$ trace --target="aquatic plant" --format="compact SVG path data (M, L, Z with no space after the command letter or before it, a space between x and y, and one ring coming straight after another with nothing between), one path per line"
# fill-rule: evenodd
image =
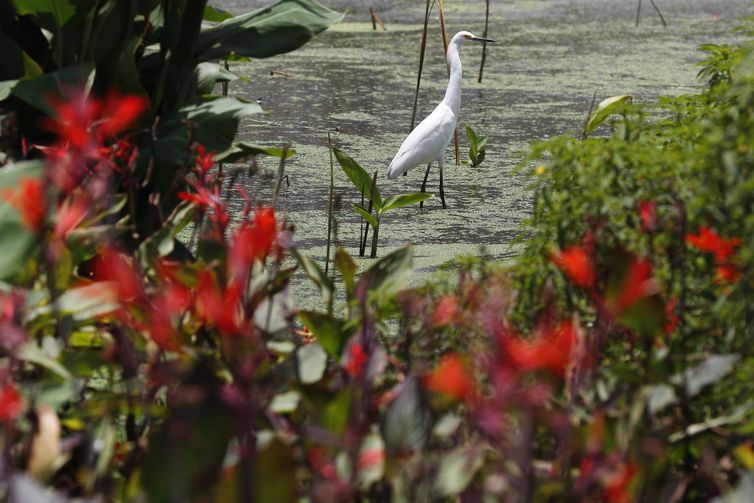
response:
M342 169L357 190L370 202L366 209L362 204L354 204L354 208L368 224L372 229L372 237L370 257L374 259L377 255L377 248L380 226L383 215L387 212L406 206L420 203L434 196L425 192L391 195L383 200L376 182L376 175L372 177L352 158L340 149L334 147L333 152ZM363 239L366 240L366 231ZM363 247L361 253L363 254Z
M466 125L466 131L469 144L469 159L472 166L475 167L482 163L486 154L486 147L488 139L487 136L479 136L470 125Z

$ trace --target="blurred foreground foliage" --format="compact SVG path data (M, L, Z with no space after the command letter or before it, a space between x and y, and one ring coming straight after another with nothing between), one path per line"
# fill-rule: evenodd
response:
M507 267L472 257L458 258L445 273L417 289L402 288L413 263L411 247L392 252L363 271L343 248L333 258L336 274L327 276L317 262L291 247L293 229L273 208L243 190L251 170L223 172L216 164L259 154L287 158L291 151L234 141L239 119L259 107L233 98L210 95L215 83L236 78L220 61L269 56L296 48L341 17L312 0L284 0L267 9L237 17L192 1L11 2L0 0L0 33L5 57L0 65L0 116L3 125L0 220L0 497L15 501L399 501L705 501L716 498L754 499L754 402L752 396L752 252L754 248L754 53L746 46L704 46L708 58L700 72L704 91L643 107L622 95L596 111L580 137L565 135L536 145L520 169L531 171L533 212L522 236L523 253ZM321 310L300 311L293 305L290 279L300 269L320 289ZM228 210L229 189L245 202L238 218Z

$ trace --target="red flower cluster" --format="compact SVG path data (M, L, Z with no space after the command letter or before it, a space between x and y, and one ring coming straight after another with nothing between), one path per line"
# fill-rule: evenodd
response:
M102 164L115 169L114 160L131 158L134 148L128 140L121 139L110 146L105 146L117 135L127 130L141 117L148 107L147 101L142 97L133 95L122 96L115 92L111 92L103 99L90 96L82 91L69 92L66 100L52 99L50 104L55 111L55 117L44 120L42 126L59 137L57 143L51 147L39 147L47 154L49 176L65 193L77 187L84 176L96 172Z
M364 366L368 360L368 356L365 352L361 343L357 341L355 341L350 344L348 353L344 367L347 373L354 378L358 377L362 372Z
M574 245L568 247L562 251L557 251L551 254L550 259L574 284L580 287L588 289L592 288L596 286L596 272L590 254L586 247Z
M646 232L654 232L656 224L656 203L653 201L640 200L638 204L642 223L642 229Z
M430 390L441 393L457 400L469 401L473 399L476 393L475 386L471 371L458 354L452 353L444 356L435 370L425 376L424 383L425 387Z
M9 422L14 420L23 410L23 402L20 395L13 384L7 381L0 389L0 422Z
M21 216L26 227L33 232L39 232L44 226L47 208L44 188L42 182L36 178L24 177L20 179L18 188L14 189L6 188L3 193L3 199L17 209Z
M63 100L56 98L50 99L51 105L55 110L57 117L43 121L43 125L47 130L56 134L62 146L82 152L96 150L107 140L129 128L144 112L148 106L147 102L144 98L134 95L121 96L116 92L111 92L103 99L92 97L81 91L69 92L69 99Z
M564 322L552 327L546 327L540 330L536 337L531 340L525 340L510 330L505 331L500 344L507 356L507 362L514 370L526 372L540 370L548 370L559 375L563 375L572 359L573 350L577 339L574 324L570 322Z
M725 239L711 229L705 226L700 226L698 234L691 234L687 235L686 240L689 244L704 252L713 254L717 266L716 279L722 283L734 283L740 280L741 276L740 270L734 265L730 263L730 259L736 253L736 248L742 244L742 239L737 237Z
M454 294L449 294L442 297L438 302L432 316L432 323L436 326L443 326L452 323L457 317L460 311L458 298Z

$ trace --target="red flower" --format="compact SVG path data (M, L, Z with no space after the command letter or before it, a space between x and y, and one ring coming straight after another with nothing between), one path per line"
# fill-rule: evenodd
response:
M716 263L720 264L724 262L735 253L735 248L742 243L741 239L736 237L728 239L723 238L707 227L701 226L697 235L690 234L686 236L686 241L700 250L709 253L713 253L715 256Z
M199 273L199 282L196 293L196 310L200 318L206 322L214 325L217 329L226 334L238 334L244 331L246 326L242 317L240 304L242 293L241 287L235 282L222 289L218 286L211 271L206 270Z
M435 370L426 376L424 382L426 389L444 394L457 400L469 400L473 398L475 394L475 384L470 371L457 354L453 353L444 356Z
M54 98L50 100L50 105L55 109L55 119L46 119L43 123L44 128L56 134L63 143L78 151L88 151L104 140L124 131L134 123L144 112L148 106L144 98L134 95L121 96L114 92L110 92L104 100L99 99L89 96L82 91L69 92L65 100Z
M571 360L572 352L576 342L576 336L573 322L564 322L552 329L548 329L542 334L530 341L522 339L512 332L507 333L502 342L510 364L516 369L522 371L532 371L542 369L546 369L562 376Z
M642 224L642 227L645 232L652 232L655 230L656 216L656 203L653 201L640 200L639 203L639 207Z
M619 471L612 474L607 478L605 486L605 498L608 503L631 503L634 499L629 488L638 473L638 469L633 463L629 463L621 467Z
M51 106L55 111L55 119L44 119L42 127L56 134L61 142L76 150L81 151L93 148L94 144L91 128L93 123L99 118L102 110L102 102L95 98L88 97L84 91L74 91L70 93L66 100L62 100L56 97L49 100Z
M180 349L180 345L177 339L174 324L174 319L180 319L191 303L191 292L185 287L177 283L170 283L152 299L150 310L150 323L149 328L152 338L161 349L168 351L176 351Z
M215 151L207 152L204 146L199 143L196 147L196 156L195 158L197 171L203 180L208 172L212 167L214 163Z
M742 275L741 271L736 267L732 265L728 264L723 264L718 266L716 270L716 275L715 282L722 284L729 284L736 283L741 280Z
M368 358L360 342L355 341L350 344L348 356L345 365L345 370L351 377L356 378L362 373L362 369L364 365L368 360Z
M667 334L671 334L675 330L678 323L678 316L674 313L679 299L673 298L666 304L665 309L665 318L666 322L664 328L664 332Z
M551 254L550 259L574 284L583 288L593 288L596 284L596 272L591 258L584 247L573 245L562 251L557 251Z
M101 281L110 281L114 282L118 299L122 302L132 302L140 299L143 295L142 285L139 273L134 266L126 256L117 252L113 249L109 248L100 253L94 269L95 275L95 279Z
M136 95L131 95L121 96L115 92L109 92L104 102L104 109L98 122L99 129L98 132L102 139L111 137L128 129L144 112L148 107L147 101L143 97Z
M178 192L178 198L189 201L197 207L201 211L212 210L211 220L221 229L225 228L229 222L229 218L226 211L226 206L220 198L219 187L215 186L213 190L211 191L200 184L189 182L197 193L195 194L184 192Z
M436 305L432 318L432 323L437 326L447 325L455 320L459 312L459 302L456 296L451 294L449 294L442 297Z
M16 190L7 188L3 191L3 198L10 204L15 207L20 214L26 227L35 232L41 230L44 224L46 213L46 202L44 188L41 181L35 178L26 177L22 177L19 182L19 186Z
M0 389L0 421L4 422L8 422L12 421L20 414L23 409L23 403L20 395L12 383L6 382Z
M73 195L68 197L58 209L57 220L54 231L55 238L64 239L68 233L79 225L88 211L89 202L85 197Z
M245 222L239 226L235 233L229 256L230 277L235 281L243 281L247 274L254 260L263 260L270 252L275 242L277 234L277 228L274 210L267 207L261 207L256 210L253 223Z
M645 298L659 293L660 288L652 274L652 267L649 261L645 259L634 258L630 264L628 272L619 292L615 298L610 301L610 309L613 314L620 314L631 307L638 302Z

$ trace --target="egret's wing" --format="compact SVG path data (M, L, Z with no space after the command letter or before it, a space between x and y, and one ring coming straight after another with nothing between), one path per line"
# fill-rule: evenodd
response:
M388 168L388 178L395 178L412 167L427 164L438 159L444 152L452 137L456 124L456 116L445 103L440 103L431 114L420 123L409 135L404 141Z

